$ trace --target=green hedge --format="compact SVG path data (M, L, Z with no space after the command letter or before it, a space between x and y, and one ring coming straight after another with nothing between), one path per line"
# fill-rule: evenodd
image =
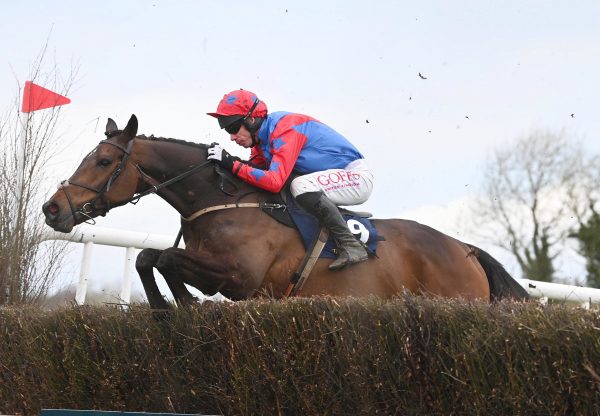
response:
M208 303L194 308L181 308L165 319L157 320L146 306L135 306L126 311L107 307L75 307L49 312L36 309L0 309L0 413L34 415L42 408L58 408L222 414L335 414L447 414L598 414L600 407L600 313L559 305L503 303L492 305L404 296L393 300L316 298L285 301L252 301L229 304Z

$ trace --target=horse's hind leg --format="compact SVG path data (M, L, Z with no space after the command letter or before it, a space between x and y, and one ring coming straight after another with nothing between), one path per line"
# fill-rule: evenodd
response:
M136 261L136 267L144 288L150 306L154 309L169 309L169 305L163 297L158 288L153 271L154 268L163 250L151 249L144 249L138 254Z

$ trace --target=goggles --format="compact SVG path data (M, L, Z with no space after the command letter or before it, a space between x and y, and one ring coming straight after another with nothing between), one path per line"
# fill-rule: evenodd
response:
M237 134L243 124L244 120L244 118L240 118L239 120L235 121L224 127L224 130L229 134Z
M222 116L218 118L219 124L221 128L225 130L229 134L237 134L247 118L249 118L253 111L256 107L260 101L256 98L253 104L245 116L234 115L232 116Z

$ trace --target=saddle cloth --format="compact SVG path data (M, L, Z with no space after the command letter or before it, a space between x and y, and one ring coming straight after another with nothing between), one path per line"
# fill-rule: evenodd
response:
M303 209L297 204L290 191L288 186L282 191L285 197L280 196L267 202L276 203L283 203L287 206L286 210L263 208L265 212L281 223L292 228L296 228L301 236L305 249L308 250L312 242L316 239L320 229L320 226L317 219ZM350 230L356 238L365 243L371 254L376 254L377 245L379 241L384 240L379 235L377 230L373 225L369 218L359 214L342 208L340 210ZM336 245L331 236L320 254L320 258L333 258L337 257L337 250Z

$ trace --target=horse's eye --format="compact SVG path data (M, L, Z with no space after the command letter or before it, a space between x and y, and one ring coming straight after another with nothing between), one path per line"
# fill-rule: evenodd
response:
M101 159L100 161L99 159L98 165L104 167L110 166L112 162L108 159Z

